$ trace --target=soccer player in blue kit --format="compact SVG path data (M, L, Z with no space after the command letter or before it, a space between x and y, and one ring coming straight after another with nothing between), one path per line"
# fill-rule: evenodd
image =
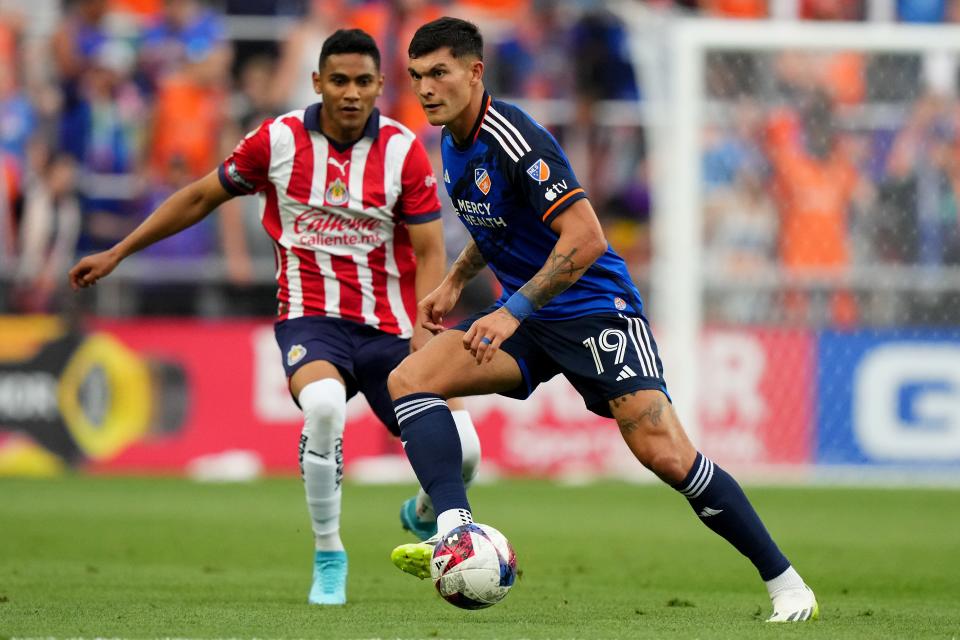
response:
M563 374L582 396L588 409L616 420L624 441L639 461L687 499L700 520L754 563L769 592L774 609L769 621L802 621L819 617L815 596L772 539L735 479L693 447L673 410L655 340L643 312L642 301L623 260L609 248L596 215L561 148L550 134L516 106L493 99L483 88L482 36L474 24L447 16L421 26L409 44L409 71L414 89L431 124L442 125L443 181L458 215L473 237L437 288L419 302L424 326L438 334L418 351L408 356L387 379L407 456L436 510L440 535L473 520L460 472L460 443L447 398L493 393L522 399L555 374ZM468 281L488 265L503 286L503 296L491 307L445 332L442 324ZM397 546L391 558L400 569L419 577L428 577L433 545L428 542Z

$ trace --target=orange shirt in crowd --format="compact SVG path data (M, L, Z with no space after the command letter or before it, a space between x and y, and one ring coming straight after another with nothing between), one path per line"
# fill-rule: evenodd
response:
M732 18L749 19L758 19L767 17L768 13L767 0L708 0L707 5L708 12L717 16Z
M767 139L775 176L774 195L781 214L780 235L780 253L782 264L787 268L803 269L841 268L849 263L847 220L857 177L856 168L836 147L827 158L819 159L809 154L801 146L796 118L793 114L781 113L771 117L767 133Z
M161 81L155 100L155 111L150 159L152 169L163 176L174 159L183 159L191 176L198 177L205 174L211 165L216 162L224 96L217 90L200 86L182 75L172 75Z
M146 19L155 18L161 15L163 8L163 0L110 0L110 12L123 13L137 16L142 19Z

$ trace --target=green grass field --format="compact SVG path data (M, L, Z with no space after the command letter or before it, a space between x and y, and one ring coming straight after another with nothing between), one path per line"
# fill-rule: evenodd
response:
M0 637L263 638L960 638L960 492L947 490L747 489L780 545L819 594L822 620L797 626L763 624L770 602L751 565L699 523L683 500L667 488L611 483L564 488L541 482L506 482L472 489L474 511L509 535L524 574L504 603L476 613L458 610L439 599L429 583L398 572L387 559L394 545L411 540L399 528L396 513L411 486L345 486L344 536L352 562L347 606L327 609L305 605L312 552L299 480L273 479L246 485L203 485L175 479L68 478L50 481L0 480Z

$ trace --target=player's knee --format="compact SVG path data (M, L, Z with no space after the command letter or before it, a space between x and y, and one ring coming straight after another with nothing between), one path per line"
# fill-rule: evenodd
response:
M339 381L331 379L324 379L307 384L301 391L298 398L304 417L305 422L304 431L311 440L316 440L315 446L320 450L326 449L328 445L332 446L332 442L343 433L346 414L346 393L344 387Z
M686 476L689 469L684 467L684 460L681 452L674 450L664 450L662 451L654 451L649 457L648 461L641 461L662 480L669 484L674 485L683 481Z
M418 386L419 380L414 367L409 366L406 360L399 364L388 376L387 384L389 393L394 400L410 394L423 391L423 389Z

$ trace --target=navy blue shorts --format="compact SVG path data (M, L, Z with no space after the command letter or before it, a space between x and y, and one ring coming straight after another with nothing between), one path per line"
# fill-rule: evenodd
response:
M639 390L660 390L669 398L656 343L645 316L609 315L596 315L561 321L548 321L529 318L520 324L516 332L499 347L516 360L524 378L523 385L500 395L521 399L527 398L539 384L562 373L580 394L589 410L604 417L612 417L608 401L628 393ZM454 329L465 331L478 319L495 310L495 305L460 322Z
M306 316L275 323L275 334L282 356L284 369L288 378L309 361L325 360L335 365L346 383L346 395L348 399L360 391L364 395L375 414L393 434L399 436L400 432L387 386L387 376L410 352L409 340L352 321L322 316Z

